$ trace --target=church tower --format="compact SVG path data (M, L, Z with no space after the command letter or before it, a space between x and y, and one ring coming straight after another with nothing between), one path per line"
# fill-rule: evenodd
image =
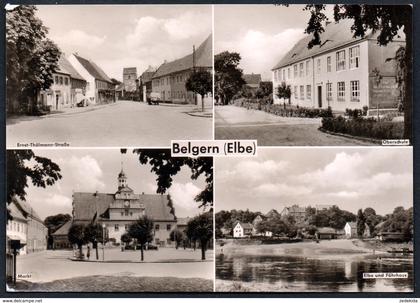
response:
M121 167L121 171L118 176L118 189L119 191L124 188L127 187L127 178L123 170L123 167Z

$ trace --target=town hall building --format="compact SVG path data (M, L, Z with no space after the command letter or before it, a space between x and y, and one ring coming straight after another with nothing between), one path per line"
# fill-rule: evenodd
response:
M73 195L73 222L76 223L88 224L96 219L100 225L105 226L110 241L117 243L121 243L121 236L128 231L129 226L141 217L146 215L154 220L153 244L160 246L164 246L171 245L170 236L171 231L176 228L177 220L175 216L175 210L167 195L157 194L137 194L129 187L127 177L123 169L118 175L118 187L116 193L102 193L96 192L92 193L76 192Z
M301 107L318 108L326 108L331 107L332 111L343 112L347 109L362 109L367 107L370 113L378 109L382 111L395 110L402 101L402 89L398 86L399 78L397 70L396 53L406 44L403 33L385 46L378 45L377 40L378 33L368 33L362 38L354 38L351 30L352 20L343 20L338 23L330 23L325 26L325 30L321 35L322 45L316 45L309 49L308 44L313 37L309 34L296 43L289 52L285 54L272 70L273 76L273 92L274 103L281 104L290 100L279 99L276 94L278 87L284 83L290 86L291 92L290 103Z

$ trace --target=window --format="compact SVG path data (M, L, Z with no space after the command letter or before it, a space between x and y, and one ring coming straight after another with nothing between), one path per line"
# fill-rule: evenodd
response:
M331 72L331 56L328 56L327 59L327 72Z
M304 64L303 62L299 64L299 77L303 77L304 75Z
M332 100L332 83L328 83L326 84L327 100L330 101Z
M121 212L121 216L124 216L124 212Z
M307 100L311 100L311 85L306 85L306 98Z
M119 225L117 224L115 224L114 229L115 231L119 231Z
M338 82L337 85L337 97L338 101L345 101L345 82Z
M282 78L284 82L286 79L286 71L284 68L282 71Z
M289 67L287 70L287 76L289 80L291 77L291 72Z
M300 87L300 99L303 100L304 100L304 87L302 84Z
M130 216L133 216L133 212L130 212Z
M170 231L171 229L171 224L167 224L166 229L167 227L167 231Z
M158 231L160 228L159 224L156 224L155 226L155 230Z
M294 86L294 96L296 100L298 99L297 86Z
M124 227L126 231L127 231L129 227L128 224L127 225L126 223Z
M359 81L350 81L351 97L351 101L359 102L360 100L360 86Z
M61 75L59 78L59 84L62 85L63 83L63 78Z
M54 79L55 84L58 84L59 83L58 76L55 76L55 81Z
M298 76L298 68L296 64L293 66L294 70L294 78L297 78Z
M306 63L306 76L309 76L310 72L310 60L307 60Z
M350 53L350 68L357 68L359 67L360 53L360 47L358 46L356 46L349 49Z
M129 211L127 210L128 209L124 210L124 216L128 216L129 215Z
M320 74L321 72L321 59L319 59L321 58L317 59L317 74Z
M345 70L345 50L343 50L336 53L336 70L338 71Z

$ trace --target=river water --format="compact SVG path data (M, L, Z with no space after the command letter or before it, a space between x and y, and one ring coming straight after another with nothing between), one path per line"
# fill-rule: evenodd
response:
M241 283L250 291L260 291L301 292L305 291L312 292L412 292L414 287L413 276L413 258L391 256L379 258L368 256L364 258L354 258L345 255L341 258L328 259L328 257L316 258L288 255L263 255L240 253L236 252L232 254L219 254L216 259L216 277L219 281ZM408 278L398 279L363 279L363 273L372 273L399 272L408 272Z

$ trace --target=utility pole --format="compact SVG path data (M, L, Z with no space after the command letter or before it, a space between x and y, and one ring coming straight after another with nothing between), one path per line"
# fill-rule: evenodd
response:
M193 45L193 73L194 75L196 71L196 67L195 52L195 45ZM197 105L197 94L195 92L193 93L194 101L195 105Z

